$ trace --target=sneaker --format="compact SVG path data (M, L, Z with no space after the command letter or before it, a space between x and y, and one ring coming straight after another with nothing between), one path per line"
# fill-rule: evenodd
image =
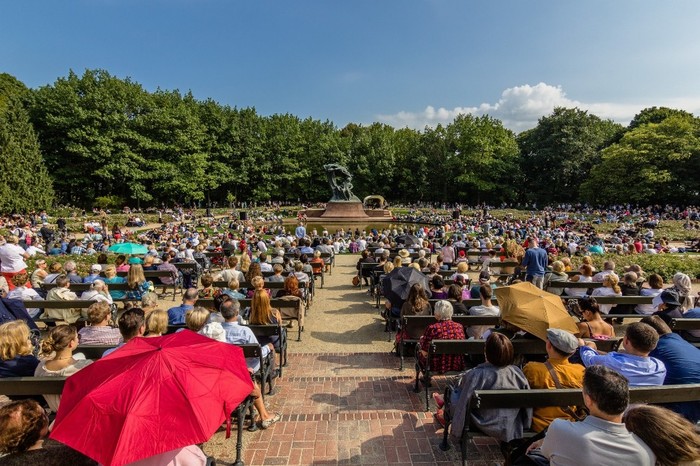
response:
M274 415L270 418L266 420L263 420L260 424L261 429L266 429L273 425L281 420L282 416L280 413L274 413Z

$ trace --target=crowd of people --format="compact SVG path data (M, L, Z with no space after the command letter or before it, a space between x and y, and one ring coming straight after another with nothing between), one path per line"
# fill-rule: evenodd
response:
M37 300L36 307L27 308L29 320L42 317L40 299L95 301L83 310L46 309L45 316L85 326L59 325L48 330L40 341L27 320L13 320L0 325L0 377L71 375L94 363L79 355L79 345L112 345L103 358L137 338L159 337L169 332L168 326L179 326L226 344L260 343L264 358L281 351L279 338L258 339L246 324L281 324L284 316L271 306L271 297L290 296L304 301L308 287L300 288L299 283L313 284L314 268L326 269L338 253L359 251L358 275L370 285L370 292L380 293L390 273L402 267L412 267L426 275L428 286L413 284L406 300L384 304L386 318L433 314L436 320L420 339L417 364L424 364L433 339L485 339L485 358L467 370L465 358L454 355L434 356L431 366L436 373L462 371L448 400L436 395L439 421L450 420L452 434L458 438L467 423L502 442L505 451L521 464L609 464L611 457L621 464L675 464L700 460L700 437L692 425L700 420L700 401L671 404L665 407L628 406L629 386L700 383L700 360L693 333L674 333L668 324L672 318L700 316L691 293L690 277L679 271L667 287L658 274L644 272L638 265L620 272L612 259L600 270L595 270L590 257L603 251L622 254L675 252L662 238L653 238L654 222L670 218L685 220L691 230L699 218L695 207L683 210L658 207L639 209L621 206L598 212L581 206L562 206L533 215L525 221L492 218L488 207L473 217L442 218L438 214L401 219L436 225L389 228L381 231L307 231L302 221L292 233L277 224L261 228L236 220L205 218L192 223L168 224L138 234L92 224L88 239L52 238L13 231L0 246L3 299ZM566 299L588 290L562 285L566 282L601 282L588 299L578 300L578 335L552 327L547 331L546 360L517 361L511 341L518 328L464 327L451 320L454 314L498 316L501 310L492 300L495 287L526 280ZM50 428L45 413L58 411L61 397L48 394L39 400L13 400L0 409L0 455L17 465L28 451L60 449L60 445L41 443ZM579 407L468 411L467 404L476 389L583 388L583 404ZM654 296L653 304L616 309L615 313L638 313L643 319L626 327L621 350L604 354L591 341L615 337L615 324L604 319L611 310L596 302L596 296ZM172 284L185 279L173 264L176 260L198 263L198 273L186 283L181 304L164 309L144 271L167 270L173 274L161 284ZM267 410L258 381L252 391L259 427L268 428L281 420L280 414ZM149 252L137 257L108 255L109 246L129 239L145 244ZM76 262L52 263L50 256L66 253L97 256L87 275L79 274ZM610 222L632 219L606 238L595 233L594 220ZM493 280L495 261L517 261L502 282ZM528 428L542 434L528 446L514 444ZM49 256L30 271L25 260L43 251ZM222 252L217 272L211 273L208 252ZM80 297L69 288L78 282L91 285ZM63 455L75 455L74 464L96 464L78 454L61 450ZM115 321L112 305L121 300L128 303ZM652 429L673 429L672 439L659 437ZM569 278L575 254L582 261L577 274ZM257 358L245 361L252 375L259 371ZM204 465L207 457L189 448L183 455L194 455ZM212 309L197 305L199 299L214 299ZM109 289L113 283L127 283L127 291ZM265 287L276 280L284 283L283 289ZM480 299L480 305L465 306L465 299ZM250 309L241 309L241 299L251 299ZM468 252L484 253L475 264ZM47 294L42 285L54 285ZM469 274L479 273L473 284ZM432 310L429 299L438 299ZM213 285L223 280L225 288Z

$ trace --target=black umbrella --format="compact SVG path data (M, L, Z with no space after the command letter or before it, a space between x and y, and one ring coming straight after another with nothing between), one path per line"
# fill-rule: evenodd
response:
M385 276L382 284L384 297L388 299L392 306L400 308L405 300L407 299L412 285L416 283L420 283L428 295L430 295L429 284L427 277L421 272L412 267L398 267Z
M395 242L406 245L420 244L421 242L419 238L418 238L414 235L410 234L406 234L404 235L400 235L395 238Z

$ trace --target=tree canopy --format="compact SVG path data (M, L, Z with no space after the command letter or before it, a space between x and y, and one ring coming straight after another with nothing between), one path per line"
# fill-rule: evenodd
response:
M354 191L361 197L377 193L392 201L440 201L468 203L537 202L541 204L586 201L598 203L639 202L697 203L700 189L695 180L699 166L698 119L685 111L660 107L642 109L627 128L577 108L558 108L540 119L536 127L517 135L490 116L458 115L452 122L420 131L377 123L366 125L351 123L340 129L332 123L289 114L259 115L255 108L232 107L175 90L148 91L135 81L118 78L103 70L86 70L81 76L73 72L44 87L29 89L11 75L0 74L0 125L4 172L13 174L15 186L4 180L3 193L21 192L27 201L7 200L1 210L38 208L52 202L54 190L57 202L90 207L98 197L112 199L114 204L155 205L212 200L222 205L233 200L246 201L288 200L327 201L331 195L322 166L332 161L346 165L353 175ZM31 166L32 179L21 176ZM38 184L44 188L41 193L30 190Z

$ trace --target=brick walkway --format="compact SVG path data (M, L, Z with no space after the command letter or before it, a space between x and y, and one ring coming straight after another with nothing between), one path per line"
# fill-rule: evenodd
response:
M245 434L244 460L246 465L310 465L314 464L363 465L403 464L409 465L448 465L459 464L459 452L454 446L446 453L438 448L443 430L433 419L432 413L424 411L424 396L413 392L413 371L410 366L405 372L397 372L398 358L384 353L337 353L315 354L302 353L289 355L289 367L285 369L284 378L278 381L278 395L267 397L268 408L283 414L283 420L268 430ZM485 439L473 448L469 464L481 466L490 465L501 460L501 455L495 442Z

